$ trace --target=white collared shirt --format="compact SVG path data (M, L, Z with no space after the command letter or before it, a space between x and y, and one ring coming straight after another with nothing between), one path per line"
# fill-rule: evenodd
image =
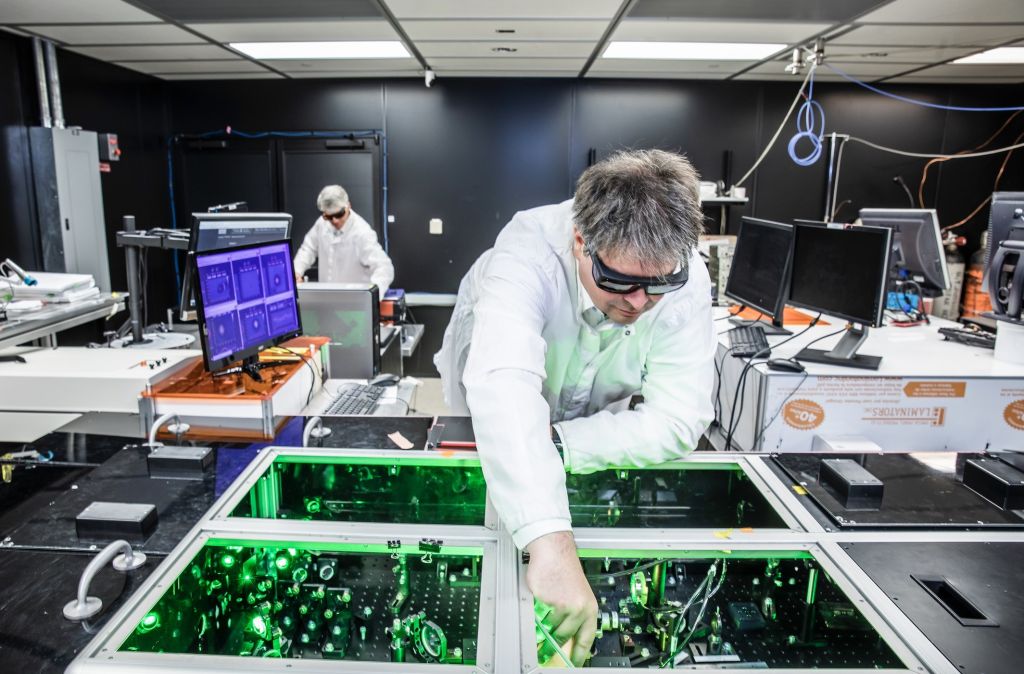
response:
M499 235L494 247L482 255L461 282L456 306L440 352L435 357L446 399L455 414L472 413L474 431L490 498L520 548L543 534L571 529L564 470L583 473L614 466L643 466L680 458L693 449L713 417L712 392L715 337L712 326L710 280L705 265L695 251L689 262L689 281L684 288L667 295L633 324L624 327L604 317L579 282L578 264L572 253L572 200L517 213ZM564 466L552 444L548 424L555 422L563 441ZM645 402L628 411L629 398L642 393Z
M394 279L394 270L391 260L379 244L375 230L356 212L352 211L340 231L321 217L312 226L295 255L293 263L296 274L303 275L318 259L319 281L331 283L373 283L378 286L380 297L384 296Z

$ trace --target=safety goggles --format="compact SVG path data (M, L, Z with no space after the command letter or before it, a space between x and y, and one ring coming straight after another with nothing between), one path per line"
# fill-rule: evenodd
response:
M324 213L323 216L324 220L333 221L344 219L343 218L347 215L348 211L347 207L342 209L342 210L336 213L332 214Z
M589 246L585 246L585 250L592 260L592 275L597 286L604 291L616 294L629 294L643 288L647 295L663 295L677 290L683 287L688 281L688 271L680 264L675 271L666 276L650 277L641 277L622 274L606 266L595 252Z

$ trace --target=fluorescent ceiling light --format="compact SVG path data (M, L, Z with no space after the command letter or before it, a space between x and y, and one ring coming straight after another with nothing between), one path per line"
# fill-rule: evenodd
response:
M952 63L957 64L1024 64L1024 47L1002 47L992 49L976 54L954 60Z
M612 41L603 54L603 58L638 59L702 60L707 61L728 60L747 61L764 59L785 48L787 44L749 43L709 43L687 42L634 42Z
M357 59L380 58L407 58L411 56L400 41L311 41L309 42L249 42L229 43L231 47L253 58L266 60L281 59Z

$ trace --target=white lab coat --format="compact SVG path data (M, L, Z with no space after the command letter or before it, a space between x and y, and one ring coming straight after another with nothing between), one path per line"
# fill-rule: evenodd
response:
M519 548L543 534L571 529L564 470L583 474L612 466L644 466L678 458L693 450L712 419L713 356L716 342L712 325L710 279L705 265L696 252L690 256L688 285L664 298L629 327L606 320L579 283L577 262L572 253L572 201L517 213L499 235L494 247L482 255L461 282L457 302L440 351L435 357L448 404L456 414L472 413L474 431L490 498ZM549 423L554 423L563 441L564 466L549 437ZM628 400L635 392L643 395L645 402L628 411Z
M394 280L394 270L391 260L379 244L375 230L353 210L341 231L319 217L305 237L293 260L295 274L302 275L319 259L319 281L333 283L375 283L382 298Z

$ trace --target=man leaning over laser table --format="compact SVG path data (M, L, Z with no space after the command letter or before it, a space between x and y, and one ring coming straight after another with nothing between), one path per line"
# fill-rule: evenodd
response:
M454 414L470 414L490 498L517 545L531 554L526 582L536 598L553 608L546 620L557 643L571 646L570 659L579 666L589 657L596 630L597 604L576 554L565 485L565 471L584 473L615 466L642 466L680 458L693 449L714 415L711 400L714 347L709 274L695 249L702 224L697 172L684 157L659 150L621 152L587 169L579 179L574 199L517 213L462 280L456 306L436 360L447 401ZM641 394L643 402L629 410L632 395Z

